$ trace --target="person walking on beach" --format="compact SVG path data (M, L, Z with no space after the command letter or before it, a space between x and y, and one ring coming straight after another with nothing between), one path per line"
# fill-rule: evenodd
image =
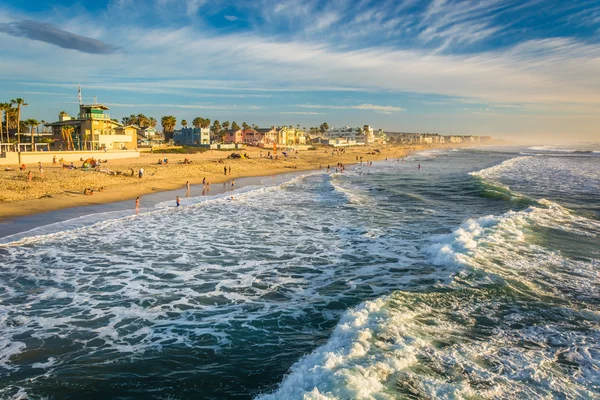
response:
M55 155L54 154L52 164L55 165L57 164L57 160Z
M30 183L32 179L32 173L30 170L27 175L27 179Z
M231 167L230 165L228 169L229 175L231 175Z
M202 183L204 186L206 183L206 179L204 176Z
M40 178L44 179L44 173L43 166L41 162L38 162L38 167L40 174Z
M227 168L228 167L224 166L224 173L225 177L227 174Z
M178 196L176 196L176 206L179 207L180 205L180 197Z
M140 168L139 173L138 173L140 180L143 176L144 171L143 168Z
M190 190L190 186L189 181L186 181L185 187L186 185L186 191L189 192Z

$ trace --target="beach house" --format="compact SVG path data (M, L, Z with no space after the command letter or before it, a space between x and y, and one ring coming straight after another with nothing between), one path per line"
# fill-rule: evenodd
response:
M231 129L233 130L226 130L225 135L225 142L228 143L243 143L244 141L244 130L240 129L236 130Z
M193 145L209 145L211 142L211 136L209 128L195 128L187 127L179 130L175 130L173 134L173 140L175 144L180 145L184 145L188 146Z
M110 109L106 106L101 104L85 105L81 104L77 118L72 117L65 112L61 112L58 121L44 125L52 129L54 142L53 148L65 150L85 150L118 149L131 148L137 144L136 135L132 134L128 131L117 131L122 125L115 120L110 118L110 115L104 112Z

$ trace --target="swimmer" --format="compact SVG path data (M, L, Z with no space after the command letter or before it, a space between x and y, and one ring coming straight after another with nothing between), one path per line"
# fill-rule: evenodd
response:
M180 205L180 197L178 196L176 196L176 206L179 207Z

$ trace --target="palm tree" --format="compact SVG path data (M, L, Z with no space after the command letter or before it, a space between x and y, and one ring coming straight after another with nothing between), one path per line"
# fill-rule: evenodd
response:
M39 125L39 121L31 118L24 121L26 125L30 128L31 141L32 151L35 151L34 130L34 128Z
M150 117L148 121L149 126L153 128L155 128L157 124L157 120L155 118L151 117Z
M181 126L182 124L183 128L187 128L187 123L188 125L187 119L186 121L185 119L181 121Z
M202 123L201 128L204 128L205 129L209 127L211 123L211 120L207 118L203 119Z
M231 126L232 130L237 131L240 129L239 125L234 121L233 121Z
M149 118L147 117L143 114L138 114L136 117L137 123L140 128L148 127L149 125Z
M195 117L192 122L192 126L197 129L201 128L202 123L203 119L202 117Z
M131 120L130 117L123 117L121 121L122 124L126 126L131 124Z
M176 118L173 116L163 116L161 119L161 123L163 127L163 132L165 136L165 140L170 139L173 137L167 137L167 133L172 134L173 131L176 124Z
M243 121L242 126L244 130L248 129L249 125L245 122L244 123Z
M0 103L0 143L5 141L4 140L2 134L2 128L1 113L3 112L5 113L6 127L6 142L9 142L9 132L8 128L9 110L11 107L10 103Z
M222 126L224 130L228 130L230 125L230 122L228 121L226 121L222 123Z
M72 138L72 134L74 131L74 126L65 125L61 127L61 132L63 143L67 143L67 151L72 150L74 151L74 147Z
M21 107L29 106L28 105L22 98L17 98L12 100L11 99L11 104L16 104L17 106L17 129L18 143L20 143L20 131L21 123L20 125Z

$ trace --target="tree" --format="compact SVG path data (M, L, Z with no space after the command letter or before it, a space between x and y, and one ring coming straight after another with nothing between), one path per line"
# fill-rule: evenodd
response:
M155 118L151 117L150 117L148 121L148 126L154 128L155 128L157 124L157 120Z
M201 126L201 128L203 128L205 129L210 127L211 121L211 120L207 118L203 118Z
M249 125L245 122L244 123L243 121L242 126L244 130L248 129Z
M329 126L327 122L326 122L322 124L321 124L319 128L321 133L325 133L328 129L329 131Z
M215 120L211 129L211 130L215 136L219 134L221 130L221 125L219 121L220 120Z
M185 128L187 128L188 123L187 120L186 121L185 119L181 121L181 125Z
M39 121L31 118L24 121L27 126L30 130L31 139L32 151L35 151L34 130L34 128L39 125Z
M42 126L42 132L44 132L44 127L46 123L46 121L45 120L41 120L40 123ZM39 130L38 128L38 132L39 134Z
M172 138L172 134L175 126L176 126L176 118L173 116L163 116L161 119L161 123L163 127L163 131L166 140Z
M149 126L149 118L147 117L143 114L139 114L136 116L136 120L137 124L140 128L144 128Z
M72 134L74 131L74 126L65 125L61 127L61 132L63 143L67 143L67 151L72 150L74 150L74 147L72 138Z
M8 124L9 114L9 110L11 107L10 103L0 103L0 143L4 141L2 133L2 126L1 113L4 112L6 124L5 126L6 128L6 142L8 143L10 139L9 136Z
M222 123L222 126L225 131L229 129L230 123L229 121L226 121Z
M123 117L121 121L122 124L126 126L131 124L131 118L129 117Z
M202 117L195 117L192 122L192 126L197 129L200 129L202 125L203 119Z
M16 104L17 106L17 129L18 143L20 143L20 136L21 126L20 122L21 118L20 119L21 113L21 107L24 107L29 105L21 98L17 98L13 100L11 100L11 104Z
M233 120L231 127L232 130L237 131L240 129L239 125L234 121Z

